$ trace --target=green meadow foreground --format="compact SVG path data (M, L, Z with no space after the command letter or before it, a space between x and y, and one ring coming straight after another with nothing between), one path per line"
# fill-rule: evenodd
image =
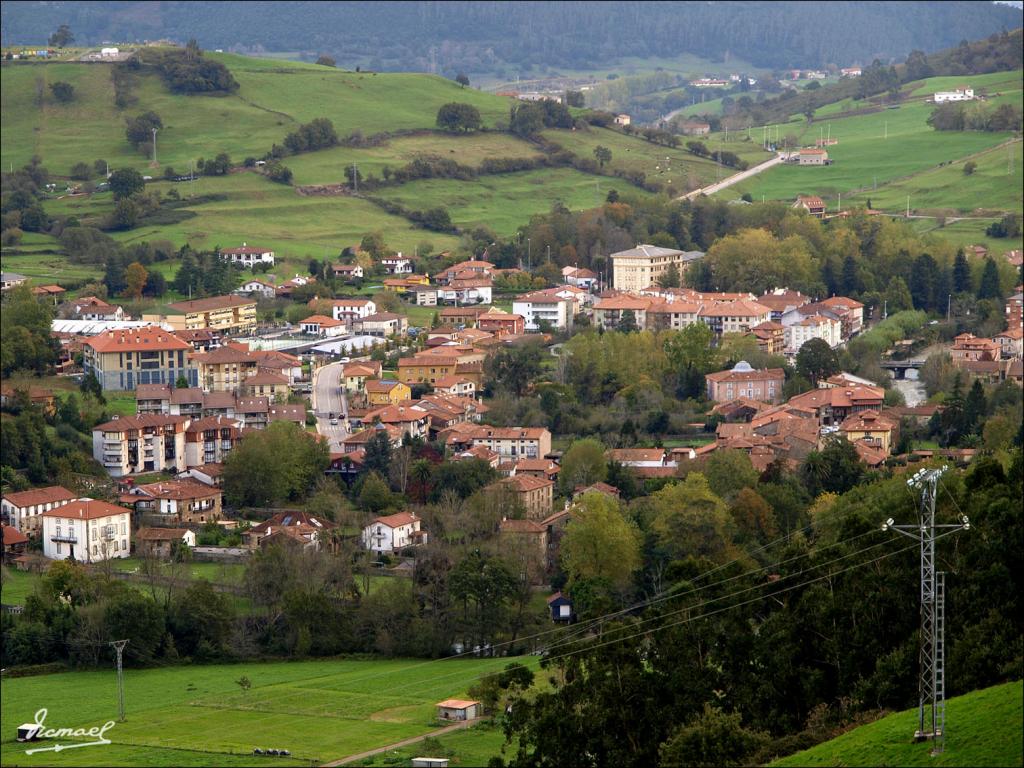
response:
M944 753L931 757L928 744L913 744L911 738L917 723L917 708L895 714L856 729L810 749L773 762L773 766L1019 766L1024 765L1024 748L1021 737L1024 721L1022 702L1024 690L1020 681L977 691L947 701L947 736Z
M2 680L2 752L4 765L211 765L265 765L267 758L252 757L253 748L289 749L293 759L275 758L275 766L316 763L339 759L430 732L440 727L434 717L436 702L461 695L482 675L504 668L511 658L435 660L355 660L175 667L124 672L128 719L106 732L113 745L27 755L14 738L18 724L32 722L38 709L47 708L47 727L91 727L117 718L116 673L111 669ZM253 684L245 691L235 682L246 675ZM535 656L518 660L536 669ZM52 746L54 742L40 742L32 746Z

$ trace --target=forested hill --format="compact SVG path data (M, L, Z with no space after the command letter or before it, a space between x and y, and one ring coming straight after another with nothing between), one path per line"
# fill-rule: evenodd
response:
M611 3L569 2L474 2L217 2L13 2L2 4L3 44L41 43L59 24L69 24L79 44L166 38L182 42L194 36L203 47L256 51L292 51L332 54L342 66L351 61L370 61L373 69L511 74L530 65L581 68L629 57L674 56L685 51L718 61L733 54L766 68L866 64L875 59L901 58L914 49L930 52L1021 25L1022 10L989 2L837 2L810 4L803 2L650 2Z

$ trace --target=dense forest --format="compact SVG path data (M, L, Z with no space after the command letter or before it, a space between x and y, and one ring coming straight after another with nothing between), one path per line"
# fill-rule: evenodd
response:
M903 56L912 49L934 51L1021 25L1021 10L988 2L949 2L930 4L926 15L915 2L837 2L815 6L811 19L805 3L752 1L727 3L668 2L598 3L559 2L259 3L125 2L42 2L4 3L2 13L5 45L40 42L61 24L69 24L79 44L168 38L183 43L194 35L203 47L256 51L294 51L330 54L342 65L369 61L373 69L484 73L507 77L534 66L542 68L602 66L626 56L671 57L687 51L719 62L737 54L761 67L845 65Z

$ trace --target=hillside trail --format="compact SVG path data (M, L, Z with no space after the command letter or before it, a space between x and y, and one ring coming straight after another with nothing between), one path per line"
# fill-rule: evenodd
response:
M789 155L781 153L774 157L757 165L728 177L718 182L690 192L675 199L678 200L692 199L700 195L709 195L735 184L783 162Z
M476 723L476 719L459 722L431 732L407 739L385 746L346 757L332 762L324 763L322 768L330 768L350 764L390 750L396 749L420 742L429 737L439 737L460 729L466 728Z

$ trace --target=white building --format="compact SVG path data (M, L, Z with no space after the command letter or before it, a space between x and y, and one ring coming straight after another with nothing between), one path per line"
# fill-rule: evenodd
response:
M614 124L621 126L627 126L631 124L631 116L627 114L624 113L616 115L614 119Z
M119 55L119 48L115 47L102 47L100 53L101 57L115 57Z
M83 498L43 513L43 555L51 560L68 559L91 563L113 558L129 558L131 533L130 510L106 502Z
M387 516L375 518L371 523L364 527L362 534L363 545L366 549L376 552L390 552L423 543L426 539L426 532L421 530L421 519L407 511Z
M492 281L488 276L479 278L454 279L447 285L439 287L438 297L444 302L458 305L487 304L492 303Z
M276 295L276 287L269 282L257 279L252 279L244 283L237 289L233 292L239 295L258 295L267 298L274 298Z
M3 495L0 501L3 523L14 528L27 535L39 533L41 514L67 504L76 498L74 493L60 486L52 486Z
M249 247L244 241L242 247L227 249L221 251L221 256L233 264L238 264L246 268L250 268L255 264L260 263L273 265L275 260L274 252L265 248Z
M830 347L834 348L842 342L841 322L836 318L818 314L803 318L785 327L785 347L787 354L796 354L806 341L817 338L824 340Z
M341 335L347 330L343 321L321 315L314 315L299 322L302 333L312 335L330 337Z
M521 315L525 322L524 327L526 331L539 331L542 321L549 324L551 328L561 330L573 327L575 302L569 298L564 298L549 290L533 292L516 298L513 302L512 313Z
M136 473L165 471L178 472L186 470L185 455L185 431L189 424L189 417L150 413L134 416L114 417L110 422L93 427L93 458L102 465L113 478Z
M392 274L396 275L413 273L413 263L411 259L402 256L400 251L396 256L386 257L381 259L381 264L387 274Z
M372 300L351 298L352 299L337 299L330 302L333 319L342 319L353 316L361 318L377 313L377 306ZM313 298L309 303L309 307L316 307L318 300Z
M952 91L947 91L935 92L933 96L933 100L936 104L961 101L973 100L975 97L973 88L966 86L962 86Z

